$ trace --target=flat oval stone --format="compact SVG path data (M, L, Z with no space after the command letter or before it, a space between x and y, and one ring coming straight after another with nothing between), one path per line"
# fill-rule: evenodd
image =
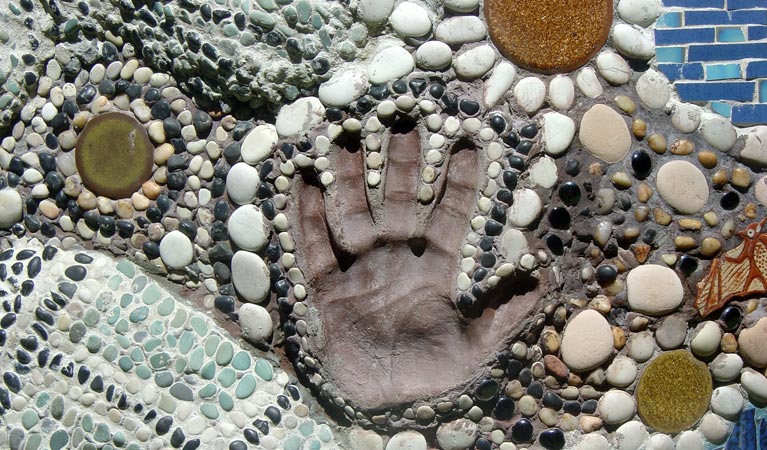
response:
M231 215L227 223L227 230L232 241L235 245L241 249L251 251L259 251L266 243L268 235L268 230L264 222L263 216L259 208L254 205L243 205L235 210Z
M244 162L249 164L254 165L266 159L272 152L279 138L276 127L270 124L264 124L256 127L245 137L241 144L241 155Z
M613 163L623 160L631 147L631 136L624 120L617 112L608 106L600 104L595 104L583 116L580 126L579 139L586 149L595 156L609 163Z
M284 137L303 134L309 131L323 120L325 113L325 108L320 100L316 97L305 97L281 108L276 119L275 126L276 130L279 135Z
M272 320L267 310L261 306L255 304L247 303L241 306L239 310L239 322L243 337L249 341L256 343L267 341L272 337L273 324ZM262 375L263 367L259 373L259 364L269 364L260 360L256 366L256 372L264 379L272 379Z
M374 55L368 68L368 76L371 82L375 84L380 84L403 77L411 72L415 66L413 57L404 47L392 46L379 51Z
M613 425L624 423L633 417L636 407L633 396L627 392L620 390L611 390L602 395L597 405L599 415L605 423Z
M416 431L404 431L398 433L391 437L385 448L387 450L427 450L427 444L426 440L422 434Z
M7 188L0 190L0 228L9 228L19 221L22 217L23 212L21 195L14 189Z
M588 309L581 312L570 319L564 331L561 346L562 361L572 370L580 372L589 370L599 366L605 362L611 357L613 350L613 336L609 323L598 311Z
M449 66L452 60L452 51L448 44L438 41L430 41L420 45L416 52L416 63L419 68L430 70L440 70ZM322 92L322 85L320 88L320 92Z
M740 333L738 340L738 346L741 354L745 360L752 366L758 368L764 368L767 364L767 346L764 345L765 336L767 336L767 318L761 318L755 325L749 328L743 329Z
M656 186L661 197L678 212L685 214L694 214L700 211L708 203L709 190L706 178L699 168L687 161L675 160L666 163L657 171Z
M543 134L545 145L545 152L550 155L554 156L559 155L566 151L569 147L573 139L576 130L574 121L566 115L555 112L544 113Z
M467 80L473 80L481 77L487 73L494 65L496 58L496 52L488 45L480 45L457 55L453 61L453 66L458 77Z
M435 29L435 37L440 41L450 45L460 45L465 43L474 42L481 40L486 36L487 31L484 23L478 17L469 15L463 15L448 18L442 21Z
M260 182L258 171L256 168L241 162L232 166L227 175L226 182L226 191L229 198L233 203L240 205L251 203L255 198Z
M269 271L262 258L254 253L243 251L239 251L234 254L231 264L232 276L232 281L236 290L246 301L253 302L260 302L267 298L270 291L270 284Z
M634 268L629 273L626 279L628 302L632 310L652 316L662 316L676 309L682 303L684 295L683 289L680 279L672 269L659 265L649 264Z
M606 41L613 21L613 2L605 0L531 0L523 2L511 2L507 0L485 0L484 5L484 13L490 36L499 50L514 63L529 70L545 74L570 72L585 64L600 50Z
M532 223L539 217L542 210L542 201L538 194L533 189L521 189L513 191L513 203L507 210L507 218L515 226L524 228Z
M174 230L164 236L160 243L160 255L165 265L173 269L180 269L188 265L193 261L194 253L192 242L185 234L178 230Z
M342 72L334 74L329 80L321 84L318 91L318 95L321 102L328 106L346 106L361 96L368 87L368 82L367 77L363 72L352 70L347 70ZM445 65L449 64L449 57L448 61Z
M689 428L699 420L707 410L712 391L712 379L706 364L698 360L687 350L676 350L662 354L653 360L644 370L637 385L636 392L638 412L644 423L658 431L668 433L675 433Z
M395 8L390 17L390 22L394 31L398 34L404 37L417 37L427 35L431 30L432 24L426 9L417 3L405 1L401 3Z

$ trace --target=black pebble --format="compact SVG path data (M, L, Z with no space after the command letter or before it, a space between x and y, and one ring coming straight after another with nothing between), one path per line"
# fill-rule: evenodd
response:
M253 423L254 426L264 435L268 435L269 433L269 427L268 422L265 421L261 419L256 419Z
M406 82L402 80L399 80L392 83L392 89L395 93L399 94L403 94L407 93L407 86Z
M542 446L548 450L557 450L562 449L565 445L565 439L564 434L561 429L556 428L552 428L544 431L540 433L539 437L539 441Z
M538 399L540 399L543 397L544 391L543 385L538 381L533 381L527 386L526 390L528 394Z
M580 188L577 183L570 181L563 183L559 186L558 193L560 198L566 205L570 206L574 206L578 204L581 198L581 192Z
M27 265L27 276L30 278L34 278L40 273L42 266L42 261L39 256L35 256Z
M459 109L465 114L469 116L475 115L480 111L480 106L477 102L469 100L464 100L459 101Z
M21 289L20 291L21 295L25 296L29 296L34 290L34 282L31 280L25 280L21 285Z
M551 391L547 391L543 396L542 401L543 405L556 411L559 411L563 406L563 402L561 398L557 395Z
M516 172L509 170L505 170L502 176L505 187L510 190L514 190L516 188L518 180L518 176ZM511 200L508 204L512 204Z
M519 373L518 377L517 377L523 387L525 387L529 386L532 382L533 378L531 370L528 368L523 368Z
M499 134L504 132L506 127L506 122L503 116L499 115L495 115L490 118L489 122L490 126L495 132Z
M508 362L506 369L506 373L509 379L517 379L524 365L520 361L513 359Z
M492 236L496 236L500 234L503 230L503 225L497 221L490 219L485 224L485 231L487 235Z
M599 283L603 284L607 284L612 282L616 279L617 275L617 270L614 266L607 264L598 267L596 271L596 278Z
M483 267L488 268L490 268L494 266L496 262L497 258L496 257L493 253L487 252L481 255L480 259L480 263Z
M549 213L548 218L550 223L554 228L561 229L565 229L569 228L571 222L571 218L569 213L565 207L553 207Z
M174 448L178 448L183 444L185 439L185 435L181 427L177 427L172 434L170 441L171 444Z
M515 409L515 405L514 400L508 397L502 396L498 401L494 409L493 413L496 418L500 420L507 420L511 419L514 415Z
M88 379L90 375L90 370L85 366L81 366L78 370L77 379L80 384L84 384Z
M281 413L278 408L277 408L273 406L268 406L270 407L267 407L264 413L271 421L274 425L278 425L280 423L281 419Z
M243 441L239 440L236 440L231 442L228 446L229 450L246 450L248 449L248 445Z
M432 84L429 88L429 93L433 98L438 99L442 97L444 95L445 89L444 85L438 84Z
M528 140L522 140L516 148L516 149L519 153L527 155L532 149L534 144L532 141Z
M525 159L518 155L509 155L508 160L510 168L519 170L520 171L524 171L526 167Z
M11 392L16 393L20 392L21 385L20 381L18 377L15 373L11 372L5 372L3 375L3 380L5 384Z
M581 408L580 404L576 401L566 401L563 406L564 412L568 413L574 416L578 416L581 412Z
M591 414L595 412L597 407L597 400L593 399L588 400L584 401L581 407L582 412L587 414Z
M502 188L497 191L496 195L496 199L510 206L513 202L513 196L512 192L508 189L504 188Z
M65 275L70 279L74 281L81 281L86 277L87 271L85 267L78 265L74 265L69 267L65 270Z
M643 179L647 177L650 173L652 169L652 160L649 154L646 151L640 150L633 153L631 157L631 165L635 175L639 179Z
M721 207L726 210L732 210L738 207L740 200L739 196L736 192L732 191L723 195L720 201Z
M698 260L695 258L684 253L680 258L679 266L680 270L688 276L695 272L698 267Z
M505 144L512 148L516 148L519 144L520 143L520 139L517 133L516 133L512 131L502 139Z
M173 423L173 418L170 416L166 416L160 419L159 419L155 427L156 431L159 435L163 435L168 432Z
M479 400L486 401L492 399L498 393L499 389L498 382L492 379L485 379L476 387L475 391L475 395Z
M247 441L251 443L256 445L260 443L260 440L257 431L251 428L247 428L243 430L243 435Z
M529 124L523 127L520 131L520 135L526 138L531 139L535 137L537 135L538 131L538 127L537 125L533 123L534 124Z
M6 313L0 320L0 328L6 329L11 326L16 322L17 317L15 313Z
M89 264L93 262L93 258L90 256L86 254L82 253L79 253L75 255L74 260L79 263L82 264Z
M215 308L222 312L226 314L230 314L234 312L235 308L235 299L230 296L220 296L215 298L214 302Z
M546 244L549 249L554 255L561 256L564 252L564 243L560 237L552 234L546 237Z
M278 395L277 400L278 405L283 409L288 410L286 409L290 409L290 402L288 398L284 395Z
M534 432L534 428L532 423L527 419L523 418L514 423L511 428L511 438L513 442L518 443L524 443L532 441Z
M741 309L733 305L729 305L723 309L720 317L720 321L724 324L724 329L730 332L737 330L741 323L742 319L742 313Z
M183 446L182 450L195 450L199 447L201 442L200 439L194 439L189 441Z

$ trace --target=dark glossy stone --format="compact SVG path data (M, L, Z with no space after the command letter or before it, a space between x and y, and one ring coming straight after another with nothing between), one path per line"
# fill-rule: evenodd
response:
M3 380L5 384L11 392L15 393L19 392L21 388L21 384L20 380L16 374L12 372L6 371L3 375Z
M732 332L738 329L742 321L743 315L741 309L733 305L729 305L723 309L720 316L720 320L723 324L723 328L727 331Z
M721 207L726 210L733 210L737 208L740 202L740 198L739 194L733 191L730 191L722 196L720 203Z
M407 83L403 80L398 80L394 82L393 82L391 86L393 92L399 94L403 94L407 93Z
M557 256L560 256L564 254L564 243L560 237L553 234L547 236L545 241L547 246L552 253Z
M565 439L564 434L561 429L556 428L552 428L541 432L538 439L541 445L548 450L557 450L562 449L565 445Z
M491 236L495 236L499 235L503 230L503 225L497 221L490 219L485 224L485 231L487 235Z
M499 390L499 386L498 382L492 379L485 379L477 386L475 390L475 394L476 398L480 400L485 401L492 399L496 394L497 396Z
M559 197L566 205L570 206L574 206L578 204L581 198L581 190L577 183L570 181L560 184L558 191Z
M597 281L601 284L607 284L611 283L616 279L617 275L617 270L615 266L607 264L603 264L598 267L596 271L596 277Z
M445 86L441 84L432 84L429 88L429 93L432 97L436 99L440 99L444 94L445 90Z
M571 222L571 218L568 210L564 207L555 207L550 210L548 217L549 221L552 227L559 229L565 229L569 228Z
M251 428L245 428L243 431L243 435L246 440L251 443L256 445L260 443L260 439L256 430Z
M74 265L68 267L65 271L65 275L70 279L74 281L82 281L85 277L87 273L86 268L80 265Z
M639 179L644 179L651 173L652 169L652 160L649 154L646 151L640 150L633 153L631 157L631 165L635 175Z
M488 252L481 254L480 260L480 264L486 268L490 268L494 266L497 260L495 254Z
M184 442L185 438L185 435L181 427L177 427L172 434L170 441L171 445L175 448L179 448Z
M525 387L529 386L532 382L533 378L531 370L529 368L525 367L519 372L518 379L522 385L524 387Z
M578 416L581 412L581 406L579 402L575 401L565 401L563 407L564 412L568 413L574 416Z
M514 443L526 443L532 441L534 436L534 427L530 420L523 418L514 423L511 428L511 438Z
M6 329L13 325L16 321L17 317L15 313L10 312L6 314L0 319L0 328Z
M158 434L161 435L167 434L171 427L173 423L173 417L169 416L165 416L160 419L157 422L155 429Z
M462 99L459 103L459 107L460 111L469 116L474 116L480 111L480 107L479 103L471 100Z
M553 392L548 391L543 394L542 401L543 405L556 411L559 411L563 406L563 402L561 398Z
M280 423L281 419L281 413L279 409L273 406L268 406L270 407L267 407L264 413L271 421L274 425L278 425Z
M30 278L35 278L40 272L42 268L42 261L39 256L35 256L27 265L27 276Z
M248 444L243 441L239 440L235 440L230 443L228 447L229 450L248 450Z
M538 131L538 127L536 124L532 123L525 126L520 129L520 135L523 137L530 139L534 138L537 135Z
M690 255L684 254L679 258L679 269L688 276L695 272L698 267L698 260Z
M510 168L519 170L521 172L525 170L526 166L525 159L518 155L510 155L508 158Z
M503 142L508 146L512 148L516 148L519 145L520 141L519 135L515 132L511 132L502 138Z
M484 268L481 267L476 269L472 277L474 281L478 282L482 280L486 277L488 271Z
M510 206L513 202L513 195L511 191L509 189L505 188L500 188L496 193L496 199Z
M511 170L505 170L502 175L503 181L506 188L512 191L516 188L518 180L518 176L516 172ZM508 204L512 204L511 200Z
M515 404L514 400L508 397L502 396L498 401L493 411L495 418L499 420L507 420L511 419L514 415L515 409Z
M517 152L518 152L525 155L529 154L532 149L534 144L533 141L527 140L522 140L517 146L516 148Z
M200 439L194 439L187 441L187 443L183 446L182 450L195 450L199 447L201 443Z
M513 359L508 362L506 369L506 373L509 379L517 379L520 373L524 366L519 360Z
M584 401L581 407L582 412L588 414L593 414L596 410L598 405L597 400L593 399L589 399L589 400Z
M542 386L541 382L536 380L532 382L527 386L526 390L527 394L532 396L535 398L540 399L543 397L544 391L543 384Z
M500 134L504 132L506 127L506 121L503 116L499 115L493 115L489 121L490 126L496 133Z

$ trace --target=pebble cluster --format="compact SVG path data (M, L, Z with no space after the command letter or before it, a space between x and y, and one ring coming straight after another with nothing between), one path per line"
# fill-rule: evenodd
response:
M762 220L767 199L767 178L758 175L767 164L767 127L740 129L700 106L679 102L668 80L653 67L652 24L662 11L655 0L620 0L615 16L580 31L611 29L611 45L592 55L560 55L545 67L505 51L502 43L521 38L494 21L490 1L448 0L437 6L415 1L363 0L351 4L260 0L251 2L177 3L150 8L107 5L96 15L85 2L61 5L63 36L42 61L27 52L24 90L7 84L0 100L9 127L0 144L1 319L2 367L0 446L21 449L77 447L283 449L355 448L397 450L492 448L662 449L747 448L765 431L767 305ZM466 383L434 396L385 408L369 408L336 385L326 362L313 353L329 330L312 296L319 282L305 271L313 237L297 233L305 219L294 210L296 186L311 178L329 193L349 183L336 163L340 146L355 141L364 153L364 186L370 198L382 197L398 126L409 122L421 151L415 195L422 216L440 203L451 156L458 148L473 147L483 170L468 223L454 225L466 238L455 256L457 276L449 280L456 311L470 319L488 295L528 276L547 288L516 335L508 337ZM742 289L703 310L695 302L706 280L742 280ZM40 6L22 0L10 10L36 27ZM123 26L112 23L120 12L130 18ZM177 287L161 287L161 276Z

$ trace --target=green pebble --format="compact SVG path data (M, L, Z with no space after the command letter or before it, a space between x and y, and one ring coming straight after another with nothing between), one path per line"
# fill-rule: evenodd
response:
M184 373L186 366L187 366L187 362L186 358L180 356L175 358L174 367L177 373Z
M110 290L114 291L118 290L122 282L122 277L118 275L111 276L108 282L107 285Z
M171 297L167 297L161 301L156 310L160 316L165 317L169 316L173 311L175 306L175 302Z
M117 335L114 337L118 344L119 345L124 349L130 348L132 345L132 341L131 339L124 335Z
M227 388L233 384L236 379L236 374L234 370L228 367L222 369L219 374L217 378L218 382L222 387Z
M142 449L139 444L133 442L127 445L126 450L142 450Z
M94 424L91 414L87 413L83 416L83 417L81 421L81 425L84 431L88 433L92 433Z
M284 450L299 450L303 444L303 440L300 436L292 435L285 439L284 444Z
M69 441L69 436L65 430L56 430L51 436L49 443L51 450L59 450L66 446Z
M215 395L218 389L216 385L212 383L208 383L208 384L198 391L198 393L199 397L205 399L205 398L209 398Z
M136 274L136 269L134 264L129 261L125 260L121 260L116 266L117 270L128 278L133 278Z
M249 14L250 6L250 1L248 0L243 0L241 3L241 7L243 12L247 14L248 12Z
M188 316L187 312L183 309L179 309L171 322L170 326L176 328L182 327L186 321Z
M266 381L271 381L273 377L273 369L271 364L267 360L263 359L259 359L256 363L255 367L255 371L257 375L261 378Z
M117 356L118 351L116 347L114 345L110 344L104 349L103 355L104 359L110 362L114 360Z
M308 23L312 12L312 8L310 3L306 0L299 0L296 6L299 21L304 24Z
M276 0L276 3L280 5L289 5L294 1L292 0Z
M86 343L86 346L89 352L93 354L97 353L100 349L102 345L102 340L100 336L96 335L90 335Z
M151 323L149 330L151 334L156 336L161 335L165 332L165 327L162 321L158 320L156 320Z
M291 26L295 26L295 25L298 21L298 14L295 8L291 6L288 7L283 9L283 16L288 24Z
M318 34L323 45L326 49L330 48L332 44L332 40L326 28L324 27L323 27L319 29Z
M136 323L144 321L148 317L149 313L149 308L146 306L142 306L135 309L130 313L129 318L131 322Z
M114 434L113 438L113 442L119 447L121 447L125 445L126 441L126 439L124 435L121 431L118 431Z
M322 424L319 428L319 437L322 441L326 442L330 442L333 438L332 432L328 426L324 424Z
M223 35L228 37L232 37L236 36L239 32L239 31L235 25L231 24L226 24L222 29L222 33Z
M123 309L124 308L128 307L134 300L134 295L129 293L125 293L121 296L120 305Z
M62 418L64 410L64 398L60 395L55 397L51 405L51 414L53 418L58 420Z
M144 350L148 352L152 352L154 350L159 346L162 344L162 340L159 338L154 338L147 340L147 341L144 345Z
M69 338L72 343L79 343L85 335L87 331L86 326L80 322L76 322L70 327L69 334Z
M217 349L219 345L220 341L220 337L216 335L210 335L205 341L204 347L206 356L213 356Z
M79 29L79 21L74 18L69 20L65 23L64 30L65 35L75 35Z
M158 405L160 409L170 414L176 411L177 404L176 400L172 397L166 393L162 393L160 401Z
M80 427L75 427L71 434L72 449L73 448L77 448L84 439L84 430Z
M324 25L324 22L322 18L319 14L315 12L315 13L312 14L311 21L313 27L318 30Z
M321 446L321 442L316 439L315 439L311 441L309 445L309 450L320 450Z
M150 378L152 374L152 372L150 368L146 365L144 364L140 364L142 365L137 366L135 371L136 375L142 379L146 380Z
M314 433L314 422L309 420L302 422L298 427L300 432L306 437L308 437Z
M6 43L8 42L10 38L9 34L5 31L4 30L0 30L0 43Z
M294 100L295 99L300 95L300 91L296 87L291 85L292 86L287 86L285 89L285 97L290 100Z
M103 423L99 423L96 427L96 429L93 435L94 439L99 442L106 442L110 440L110 431L107 425Z
M115 332L122 334L126 333L129 330L130 326L128 321L124 319L120 319L117 323L115 327Z
M145 289L142 295L142 301L147 305L151 305L158 301L162 294L160 290L156 285L152 283Z
M120 307L116 307L112 309L112 314L107 320L107 324L111 326L112 326L120 319L121 309Z
M203 319L198 316L196 316L190 319L190 324L194 330L200 337L205 336L208 332L208 328Z
M277 9L277 7L274 2L273 0L256 0L260 7L261 6L264 10L268 11L272 11L276 9Z
M140 348L135 347L129 353L131 358L134 362L142 362L144 361L144 357L143 353Z
M184 355L188 353L192 348L196 341L194 335L190 332L185 330L181 334L179 341L179 352Z
M218 410L215 405L208 403L201 405L200 410L203 414L204 415L210 419L216 419L220 416Z
M164 388L171 386L173 383L174 377L172 373L168 371L163 371L155 374L154 379L155 382L159 387Z
M139 275L141 276L136 277L133 282L131 287L134 294L142 291L146 286L148 282L148 278L143 275Z
M149 360L151 367L156 370L162 369L168 366L171 360L171 356L168 353L162 352L151 356Z
M255 25L261 26L270 31L274 26L276 22L274 18L270 15L262 11L252 11L249 16L250 21Z
M28 430L35 426L39 421L39 416L34 410L28 409L22 414L21 419L22 424L24 428Z
M172 385L169 391L172 396L182 401L190 401L190 402L194 400L193 392L186 384L178 382Z
M192 372L196 372L200 370L204 361L204 349L201 347L196 347L192 352L189 357L189 367Z
M250 367L251 359L248 353L243 351L239 351L234 357L232 361L232 367L238 370L246 370Z
M8 94L3 94L5 95L0 96L0 109L4 109L10 104L14 97L12 95ZM2 78L3 74L0 74L0 83L2 83Z
M15 95L19 95L20 91L20 86L15 80L11 79L7 81L5 85L6 89Z
M234 350L233 345L229 342L225 340L218 348L215 359L217 364L221 366L225 366L229 364L232 359L234 354Z
M40 433L34 433L29 435L24 450L38 450L42 443L43 437Z
M205 364L202 368L200 372L200 376L204 379L211 380L214 378L215 374L215 365L213 361L209 361L209 362Z
M252 33L248 32L249 31L244 31L240 36L240 43L244 46L249 46L254 44L255 42L255 38Z
M233 409L234 405L234 402L232 397L226 392L220 392L219 395L219 404L224 411L229 411Z
M21 15L21 10L14 4L9 2L8 5L9 10L15 15Z
M235 395L236 395L238 399L244 399L248 397L255 391L256 385L256 381L255 377L251 374L247 374L239 381L235 391Z
M47 404L50 399L50 395L46 392L41 392L37 397L36 401L36 405L38 408L42 408Z
M93 443L87 442L82 446L82 450L97 450L97 448Z
M133 367L133 361L128 357L127 356L123 356L118 360L118 364L121 369L125 372L129 372Z

